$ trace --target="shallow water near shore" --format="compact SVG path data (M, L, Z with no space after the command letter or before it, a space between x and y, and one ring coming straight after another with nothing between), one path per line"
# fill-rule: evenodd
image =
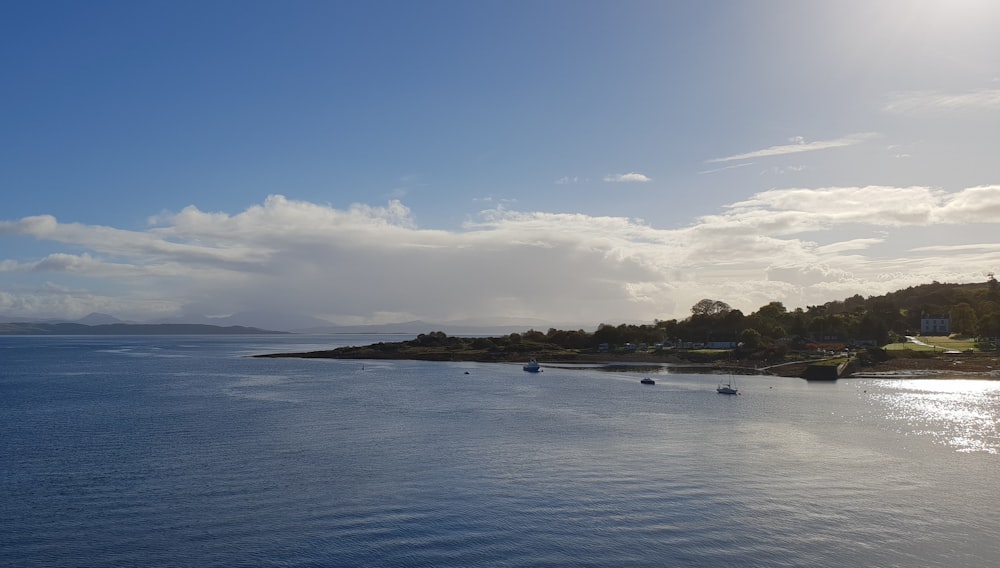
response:
M524 373L519 364L253 359L250 354L320 349L399 338L331 336L201 337L0 337L0 564L16 566L231 565L338 566L995 566L1000 559L1000 431L1000 382L963 379L852 379L818 383L779 377L737 377L741 396L716 395L717 376L655 371L656 386L638 383L648 371L545 367L540 374Z

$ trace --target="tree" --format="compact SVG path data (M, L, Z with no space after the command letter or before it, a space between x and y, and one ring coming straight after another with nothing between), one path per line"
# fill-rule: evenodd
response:
M780 301L773 301L758 309L757 314L758 316L776 321L780 321L778 320L788 312L785 307Z
M522 341L532 342L537 343L542 343L546 341L546 336L542 332L532 329L530 329L522 334Z
M844 300L844 304L845 310L851 312L862 311L865 309L866 303L865 299L859 294L855 294L855 295L851 297Z
M619 328L613 325L601 323L594 333L593 338L594 343L599 344L606 343L611 346L624 344L626 340L623 336Z
M971 335L975 333L977 322L977 318L975 310L967 303L961 303L952 307L950 312L951 330L962 335Z
M786 323L794 323L794 319L790 316L782 303L777 301L773 301L762 307L750 316L751 325L764 337L775 339L786 336Z
M546 340L563 348L568 349L583 349L592 346L593 341L591 335L583 330L571 331L551 328L546 334Z
M734 330L742 328L745 322L746 318L741 310L733 309L724 313L722 317L722 325L725 329Z
M871 300L869 308L869 313L874 316L883 321L888 330L905 331L905 322L901 315L899 307L893 299L883 297Z
M712 316L722 314L728 312L732 309L727 303L720 301L708 299L702 299L691 308L692 315L699 315Z
M753 350L760 346L762 338L760 333L756 329L748 328L742 331L739 336L741 342L745 348Z
M423 346L440 346L448 343L448 337L443 331L433 331L426 334L420 333L414 340L416 344Z
M979 336L993 338L1000 337L1000 314L995 313L983 316L979 319L977 328Z
M494 343L492 339L488 337L477 337L472 340L471 345L474 349L488 349L493 347Z
M875 340L878 345L884 345L889 343L889 329L884 319L874 314L866 314L859 323L857 333L860 339L870 339Z
M794 312L789 315L790 323L787 331L794 336L805 336L807 333L807 317L805 312L801 308L797 308Z
M1000 304L991 300L986 300L979 303L976 307L977 314L981 317L991 315L991 314L1000 312Z

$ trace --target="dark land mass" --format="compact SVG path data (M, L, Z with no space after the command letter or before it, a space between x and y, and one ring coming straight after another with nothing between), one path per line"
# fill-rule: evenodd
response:
M1000 378L1000 357L993 353L969 353L946 355L921 352L871 350L863 356L848 360L844 358L804 358L797 361L794 354L784 361L756 361L735 359L732 352L707 353L698 351L668 350L637 352L601 352L554 348L547 346L543 351L519 346L476 348L470 339L449 337L445 345L423 345L418 340L345 347L311 352L262 354L253 356L260 358L295 358L448 361L452 362L523 363L536 358L546 367L556 368L566 365L588 365L619 371L649 372L666 366L687 372L762 374L790 377L827 379L831 378L928 375L969 375Z
M697 364L710 366L714 363L709 359L683 358L666 351L617 353L562 349L548 344L542 347L533 346L477 347L474 339L449 337L441 344L424 344L419 340L392 342L381 342L364 346L350 346L310 352L261 354L253 357L266 358L310 358L335 359L407 360L502 363L526 362L531 359L537 359L551 365L587 364L591 365L600 364L645 365L658 364Z
M130 324L120 323L96 325L88 325L76 323L44 323L16 322L14 323L0 323L0 335L239 335L262 334L280 334L285 332L270 331L257 328L238 326L229 326L225 327L200 324Z

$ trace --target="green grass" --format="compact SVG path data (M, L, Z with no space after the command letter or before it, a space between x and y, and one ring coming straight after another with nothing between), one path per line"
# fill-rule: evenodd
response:
M969 349L974 349L975 345L973 340L966 338L943 336L916 336L917 340L928 345L921 345L911 342L890 344L886 346L886 350L936 351L939 352L951 350L962 351Z

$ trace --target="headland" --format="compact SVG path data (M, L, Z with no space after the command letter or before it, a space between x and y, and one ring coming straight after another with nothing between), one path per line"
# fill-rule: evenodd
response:
M1000 355L993 353L965 353L949 354L902 350L888 351L873 349L849 356L792 357L779 360L751 360L734 351L714 351L662 350L615 352L602 352L548 347L544 349L526 349L519 346L487 346L470 338L447 337L447 341L430 342L418 340L374 344L305 352L258 354L257 358L305 358L371 360L407 360L498 363L521 363L534 358L548 366L571 365L605 366L623 370L647 370L652 366L676 368L692 372L728 372L809 378L810 370L825 366L839 367L842 371L833 378L865 377L870 378L928 376L976 377L1000 379Z

